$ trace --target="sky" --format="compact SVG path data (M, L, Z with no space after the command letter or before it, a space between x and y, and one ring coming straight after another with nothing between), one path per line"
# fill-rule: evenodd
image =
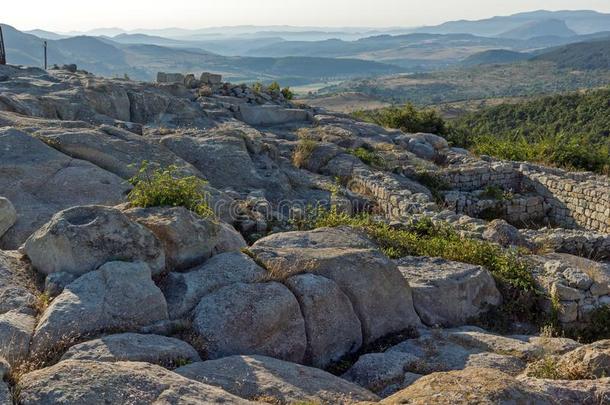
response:
M183 28L201 28L219 26L252 25L280 25L336 27L345 26L389 27L394 26L408 27L437 24L445 21L459 19L477 19L539 9L556 10L590 9L610 13L610 0L301 0L181 0L163 1L141 0L109 0L84 2L64 0L38 0L34 1L8 1L1 8L0 21L22 30L38 28L59 32L80 31L103 27L117 27L125 29L178 27Z

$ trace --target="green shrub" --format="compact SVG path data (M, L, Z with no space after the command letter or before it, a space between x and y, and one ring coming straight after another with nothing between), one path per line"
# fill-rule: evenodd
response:
M429 109L417 109L412 103L408 103L401 107L389 107L371 111L360 111L353 113L353 117L385 127L401 129L402 131L411 133L422 132L444 135L447 131L446 124L442 117L436 111Z
M370 166L377 168L383 169L385 166L385 161L381 155L377 152L361 147L357 148L348 150L348 152L359 158L362 162Z
M274 93L279 94L281 90L281 88L278 82L274 81L274 82L270 84L267 88L267 92L270 93Z
M144 161L138 171L129 181L134 187L128 195L128 200L132 206L141 207L171 206L173 207L182 206L203 217L213 217L214 214L207 202L207 195L205 191L206 181L194 176L183 176L179 175L177 167L171 166L165 168L151 169L148 161Z
M281 93L286 100L291 100L294 98L294 94L291 90L290 87L286 87L281 90Z

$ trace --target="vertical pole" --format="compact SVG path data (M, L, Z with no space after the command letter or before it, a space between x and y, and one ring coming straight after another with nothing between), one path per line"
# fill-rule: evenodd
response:
M44 41L44 69L47 70L47 41Z
M5 65L6 63L6 55L3 36L2 29L2 28L0 25L0 65Z

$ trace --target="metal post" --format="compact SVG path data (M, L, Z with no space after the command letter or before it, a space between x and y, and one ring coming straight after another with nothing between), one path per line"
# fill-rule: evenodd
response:
M44 41L44 69L47 70L47 41Z
M2 27L0 25L0 65L6 65L6 53L4 43L3 35L2 31Z

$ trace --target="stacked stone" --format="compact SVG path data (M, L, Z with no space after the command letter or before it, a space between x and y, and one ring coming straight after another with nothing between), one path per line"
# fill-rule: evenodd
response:
M541 258L541 266L534 274L536 279L544 291L546 296L555 298L555 305L550 298L547 304L547 312L556 311L560 322L565 325L584 323L588 321L590 312L602 306L610 305L610 265L595 262L569 255L551 255L547 258Z
M566 228L572 228L577 227L595 230L605 233L610 233L610 181L599 176L591 174L573 174L560 170L531 165L521 165L520 169L524 177L524 185L533 187L539 194L543 196L549 205L550 211L549 215L554 223Z
M507 190L518 190L521 183L521 174L517 171L512 163L502 162L497 162L489 163L484 161L480 161L473 165L469 165L464 167L452 168L443 172L443 178L452 189L463 191L472 191L481 189L490 186L497 186Z
M444 198L445 202L449 208L457 213L461 213L475 217L479 217L492 210L501 218L512 223L518 223L541 222L545 216L545 203L543 197L535 195L515 195L509 199L500 199L486 198L481 195L484 190L477 190L474 192L468 192L452 191L445 193Z

